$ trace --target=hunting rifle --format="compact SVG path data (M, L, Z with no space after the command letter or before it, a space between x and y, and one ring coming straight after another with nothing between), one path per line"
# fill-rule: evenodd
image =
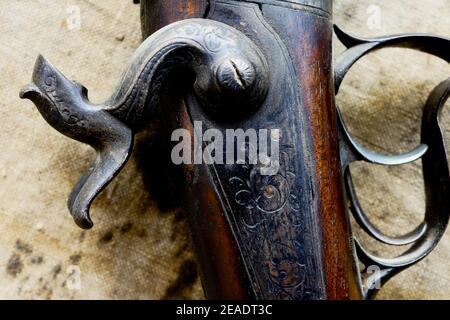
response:
M98 153L96 161L75 186L69 198L68 205L75 222L85 229L93 227L89 214L90 204L125 164L131 153L134 134L156 120L167 129L183 128L196 137L194 123L202 122L202 133L212 129L225 134L227 129L280 130L269 140L280 145L276 173L264 174L263 169L275 163L257 162L183 164L184 200L206 297L213 299L352 299L371 298L388 279L427 256L441 239L449 220L450 178L446 151L438 115L450 94L450 79L445 80L431 93L423 111L421 143L415 150L399 155L384 155L369 151L351 136L335 103L335 97L346 74L357 61L370 52L387 47L404 47L420 50L450 62L450 40L441 36L409 34L367 39L351 36L332 24L332 0L141 0L141 28L145 40L137 50L111 98L97 106L89 102L86 88L66 77L41 56L37 59L31 84L22 90L21 97L31 99L49 124L67 136L92 146ZM352 162L359 161L391 166L405 164L422 159L423 173L426 194L426 210L423 222L411 232L399 237L387 236L373 224L362 209L355 192L349 167ZM405 252L394 258L382 258L368 251L352 234L349 221L349 211L366 233L383 243L398 246L411 245ZM347 48L332 65L332 30ZM379 271L371 273L366 270L374 267ZM246 151L252 148L250 144L245 144Z

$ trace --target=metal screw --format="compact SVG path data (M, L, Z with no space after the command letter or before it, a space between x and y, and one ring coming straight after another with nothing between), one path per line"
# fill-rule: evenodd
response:
M220 86L224 89L231 91L240 92L244 91L248 89L252 86L254 82L256 77L254 68L251 63L245 60L237 58L228 59L221 63L217 70L217 79Z

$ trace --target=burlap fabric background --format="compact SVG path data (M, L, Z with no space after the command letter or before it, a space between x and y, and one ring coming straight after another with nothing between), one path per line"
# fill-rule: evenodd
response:
M152 178L151 156L147 139L138 138L134 154L123 171L94 204L92 211L95 227L90 231L82 231L75 226L66 208L66 198L75 182L95 156L92 150L61 135L48 126L31 103L18 98L19 88L29 82L36 54L42 53L68 76L84 84L90 91L91 100L100 102L112 92L129 58L140 43L139 9L131 0L97 1L92 0L50 1L27 0L13 1L0 0L0 298L79 299L125 299L203 298L185 222L180 208L171 204L164 192L164 181ZM435 58L405 50L388 50L370 56L357 65L346 80L338 98L353 134L367 146L377 151L392 152L406 151L419 142L421 108L432 88L450 75L449 66ZM387 168L375 166L358 165L353 168L362 203L378 226L392 235L411 230L423 217L424 195L419 162L402 167ZM335 0L335 23L355 34L369 36L408 32L427 32L450 36L450 8L448 0L363 0ZM396 277L385 286L378 298L450 299L450 231L427 259ZM368 241L373 250L391 255L397 252ZM80 28L74 27L72 19L79 9L81 19ZM371 14L378 8L380 13L379 27ZM447 111L442 121L450 121ZM336 41L336 52L343 49Z

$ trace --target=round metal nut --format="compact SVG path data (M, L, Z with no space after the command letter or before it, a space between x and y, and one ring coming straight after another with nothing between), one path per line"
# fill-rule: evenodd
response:
M251 88L256 78L255 70L252 64L248 61L238 58L230 58L221 63L218 68L216 76L220 87L228 91L241 92L245 91Z

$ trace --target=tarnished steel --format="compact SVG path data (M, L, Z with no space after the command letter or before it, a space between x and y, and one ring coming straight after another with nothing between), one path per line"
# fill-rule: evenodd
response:
M97 106L88 101L86 88L68 79L42 56L37 59L31 84L21 90L21 97L32 100L48 123L64 135L92 146L97 152L97 159L74 188L69 198L69 209L76 223L83 228L93 227L88 209L95 198L124 166L131 152L134 134L156 120L167 130L184 129L183 133L193 137L187 149L194 154L194 162L182 162L184 205L190 224L206 296L215 299L351 299L372 298L381 285L394 275L424 258L433 250L443 235L449 219L450 177L446 151L438 115L450 94L450 78L432 92L424 109L421 144L411 151L400 155L383 155L368 150L351 136L333 99L347 72L361 57L375 50L393 46L418 49L450 62L450 40L444 37L416 34L367 39L350 36L335 26L335 33L347 49L338 58L332 70L332 0L260 0L244 1L222 0L141 0L142 33L146 39L136 52L111 98ZM384 165L400 165L422 159L426 194L426 209L424 221L409 233L396 237L386 235L373 224L362 209L355 192L349 168L353 161L363 161ZM353 237L349 221L349 211L368 235L384 243L397 246L412 245L403 254L393 258L382 258L371 253ZM233 140L231 151L223 145L197 158L197 152L208 150L208 142L218 143L216 136L225 137L231 131L244 133L241 146ZM262 158L263 143L251 144L251 132L270 133L268 140L279 148ZM370 275L366 270L375 266L380 270ZM235 157L240 151L245 157L236 161ZM365 265L365 270L359 270L359 261ZM256 159L250 156L256 150Z

